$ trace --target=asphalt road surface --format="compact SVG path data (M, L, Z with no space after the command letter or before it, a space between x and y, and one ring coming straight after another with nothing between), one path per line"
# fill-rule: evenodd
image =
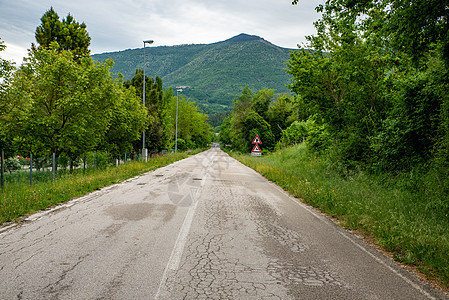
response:
M212 149L171 165L93 193L51 210L31 216L25 222L0 229L0 299L445 299L445 297L431 289L371 248L358 238L336 225L324 216L288 195L275 185L233 159L219 149Z

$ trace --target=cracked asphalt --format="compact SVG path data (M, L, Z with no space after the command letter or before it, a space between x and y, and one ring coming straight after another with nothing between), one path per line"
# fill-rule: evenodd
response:
M90 194L53 209L30 216L24 222L0 228L0 299L445 299L445 297L424 284L390 260L372 249L357 237L337 226L325 216L305 205L219 149L212 149L160 169Z

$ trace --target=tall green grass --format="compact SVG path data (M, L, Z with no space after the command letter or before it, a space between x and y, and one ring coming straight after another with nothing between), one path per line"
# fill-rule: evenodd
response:
M0 224L11 221L17 220L21 217L83 195L106 186L117 183L130 178L172 163L176 161L187 157L187 153L171 153L166 155L151 159L146 162L132 162L116 167L109 167L101 169L89 169L85 172L81 169L70 172L66 171L59 173L55 181L51 181L51 172L36 173L36 180L33 180L33 186L29 187L29 177L23 174L18 174L5 183L5 188L0 191Z
M393 253L396 260L416 266L430 277L437 277L444 285L449 286L449 228L448 195L443 192L445 188L435 178L432 172L419 172L403 174L392 177L386 174L378 175L367 174L359 171L343 176L330 168L325 160L308 152L303 144L261 157L254 157L247 155L231 154L238 160L259 172L268 179L275 182L296 197L304 199L303 201L340 220L345 227L359 230L374 237L379 245Z

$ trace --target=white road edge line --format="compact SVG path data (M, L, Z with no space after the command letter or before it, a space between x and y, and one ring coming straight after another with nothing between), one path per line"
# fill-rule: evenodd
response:
M412 281L406 277L389 265L384 261L370 252L362 246L360 245L344 232L338 231L338 233L342 236L360 249L367 254L376 260L376 261L384 266L392 272L398 276L425 296L429 299L436 300L436 298L431 295L423 289L417 284ZM298 199L292 196L276 184L270 181L264 177L254 170L252 170L264 178L270 183L278 190L283 193L295 203L300 206L304 208L317 218L323 222L324 222L323 217L311 209L305 204Z
M185 246L187 242L187 238L190 231L191 225L198 205L201 192L200 192L195 200L193 205L189 209L186 215L177 238L173 249L168 262L165 269L157 291L154 300L158 300L162 293L168 291L163 291L164 286L168 278L169 273L178 270ZM201 188L203 187L207 176L209 172L208 171L212 164L215 154L215 152L202 177L201 184Z

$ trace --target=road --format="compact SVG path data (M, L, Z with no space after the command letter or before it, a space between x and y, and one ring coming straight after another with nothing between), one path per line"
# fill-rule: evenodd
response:
M445 299L442 295L426 286L392 262L366 245L363 241L336 225L326 217L287 194L278 187L218 149L211 149L205 152L119 184L100 190L56 208L30 216L25 222L0 229L0 299Z

